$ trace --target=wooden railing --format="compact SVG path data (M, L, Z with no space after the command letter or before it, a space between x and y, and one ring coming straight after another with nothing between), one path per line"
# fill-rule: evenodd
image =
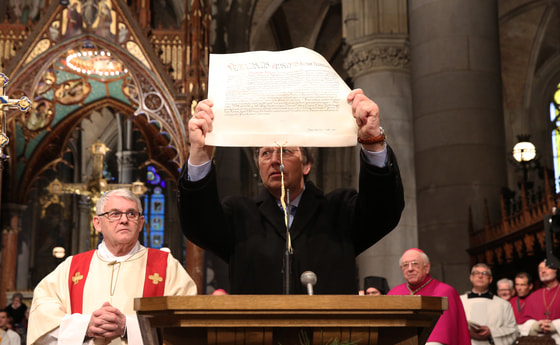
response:
M544 217L553 213L559 206L558 195L552 192L548 178L545 172L544 188L527 193L525 185L521 185L521 196L517 199L501 196L501 221L491 224L488 215L488 205L484 204L485 222L483 229L473 229L472 210L469 210L469 223L470 253L472 262L485 262L492 265L498 265L510 262L515 258L521 258L532 255L538 252L543 252L545 247Z

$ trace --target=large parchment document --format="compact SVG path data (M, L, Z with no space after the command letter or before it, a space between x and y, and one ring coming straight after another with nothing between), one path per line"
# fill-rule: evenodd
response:
M354 146L357 140L357 125L352 115L351 106L346 99L351 90L321 55L307 48L297 48L278 52L260 51L231 54L210 54L208 98L214 102L213 110L215 117L212 131L206 136L206 144L216 146L273 146L277 145L319 147Z

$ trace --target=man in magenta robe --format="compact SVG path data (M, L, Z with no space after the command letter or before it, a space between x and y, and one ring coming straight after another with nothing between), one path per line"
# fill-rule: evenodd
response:
M539 278L543 287L537 290L527 297L525 306L522 310L519 319L521 335L535 335L548 334L555 340L556 344L560 344L560 299L559 292L560 288L557 275L558 270L547 266L546 260L539 264L538 269Z
M397 286L389 291L388 295L414 295L447 297L449 308L443 312L431 333L426 344L427 345L445 344L446 345L470 345L471 343L466 316L459 296L456 290L449 285L439 281L430 276L430 271L431 265L428 257L422 250L415 248L411 248L404 252L399 262L400 267L407 282Z
M530 274L526 272L520 272L515 276L514 280L514 284L516 295L511 299L509 301L514 311L514 315L518 324L520 324L520 314L526 303L527 297L530 295L533 288L533 283L532 278Z

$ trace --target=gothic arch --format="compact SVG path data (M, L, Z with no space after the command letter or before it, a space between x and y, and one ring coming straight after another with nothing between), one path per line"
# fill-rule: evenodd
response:
M165 170L171 176L176 176L187 155L187 134L181 112L188 107L175 97L176 92L161 69L160 63L149 54L147 49L142 49L142 38L136 38L135 46L138 51L131 53L125 43L120 45L91 33L85 33L56 42L51 42L47 49L37 49L50 40L48 34L44 32L29 36L35 39L25 44L29 49L22 50L22 54L15 59L20 62L12 65L9 74L11 82L7 88L7 94L18 97L25 94L34 99L44 74L59 59L66 56L68 50L81 46L86 42L96 47L108 50L125 66L138 94L136 104L113 98L111 93L107 91L108 95L92 102L83 100L79 108L69 112L40 134L39 141L27 158L22 156L22 140L15 140L16 136L21 136L21 125L17 125L23 114L17 111L7 113L9 135L12 139L8 151L13 153L10 167L11 191L5 194L14 202L23 203L38 176L61 160L67 144L74 130L79 127L79 123L96 109L110 106L129 116L134 116L133 121L143 135L147 146L148 160L145 164L152 163ZM57 18L52 12L48 18Z
M41 143L33 152L27 162L25 171L17 183L18 187L15 190L15 202L24 203L30 190L38 178L47 170L52 168L58 163L62 161L63 154L67 151L68 144L72 137L73 132L80 127L82 120L92 115L93 111L109 106L119 110L125 113L132 114L132 109L124 104L114 100L103 100L92 103L80 108L67 116L60 122L44 137Z

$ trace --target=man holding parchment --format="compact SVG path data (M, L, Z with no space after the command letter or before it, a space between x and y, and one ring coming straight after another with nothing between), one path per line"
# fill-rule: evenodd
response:
M287 237L293 250L291 265L292 280L297 283L302 272L313 271L318 279L313 291L318 294L357 294L355 257L381 239L398 224L404 205L403 187L397 162L392 149L386 144L377 104L364 95L361 89L350 91L347 99L358 127L358 140L362 145L360 160L359 193L352 189L338 189L325 195L312 183L303 179L311 170L312 158L305 147L262 147L257 149L255 155L265 190L255 199L243 196L226 197L221 203L218 197L216 169L212 160L213 147L206 145L206 135L213 130L213 101L205 100L200 102L188 124L191 147L189 159L183 168L178 183L178 198L183 232L189 240L201 247L214 253L229 263L231 294L279 294L283 292L283 260ZM306 293L306 287L293 283L292 293ZM284 195L289 195L289 200L280 201ZM286 223L289 223L289 237L286 232Z

